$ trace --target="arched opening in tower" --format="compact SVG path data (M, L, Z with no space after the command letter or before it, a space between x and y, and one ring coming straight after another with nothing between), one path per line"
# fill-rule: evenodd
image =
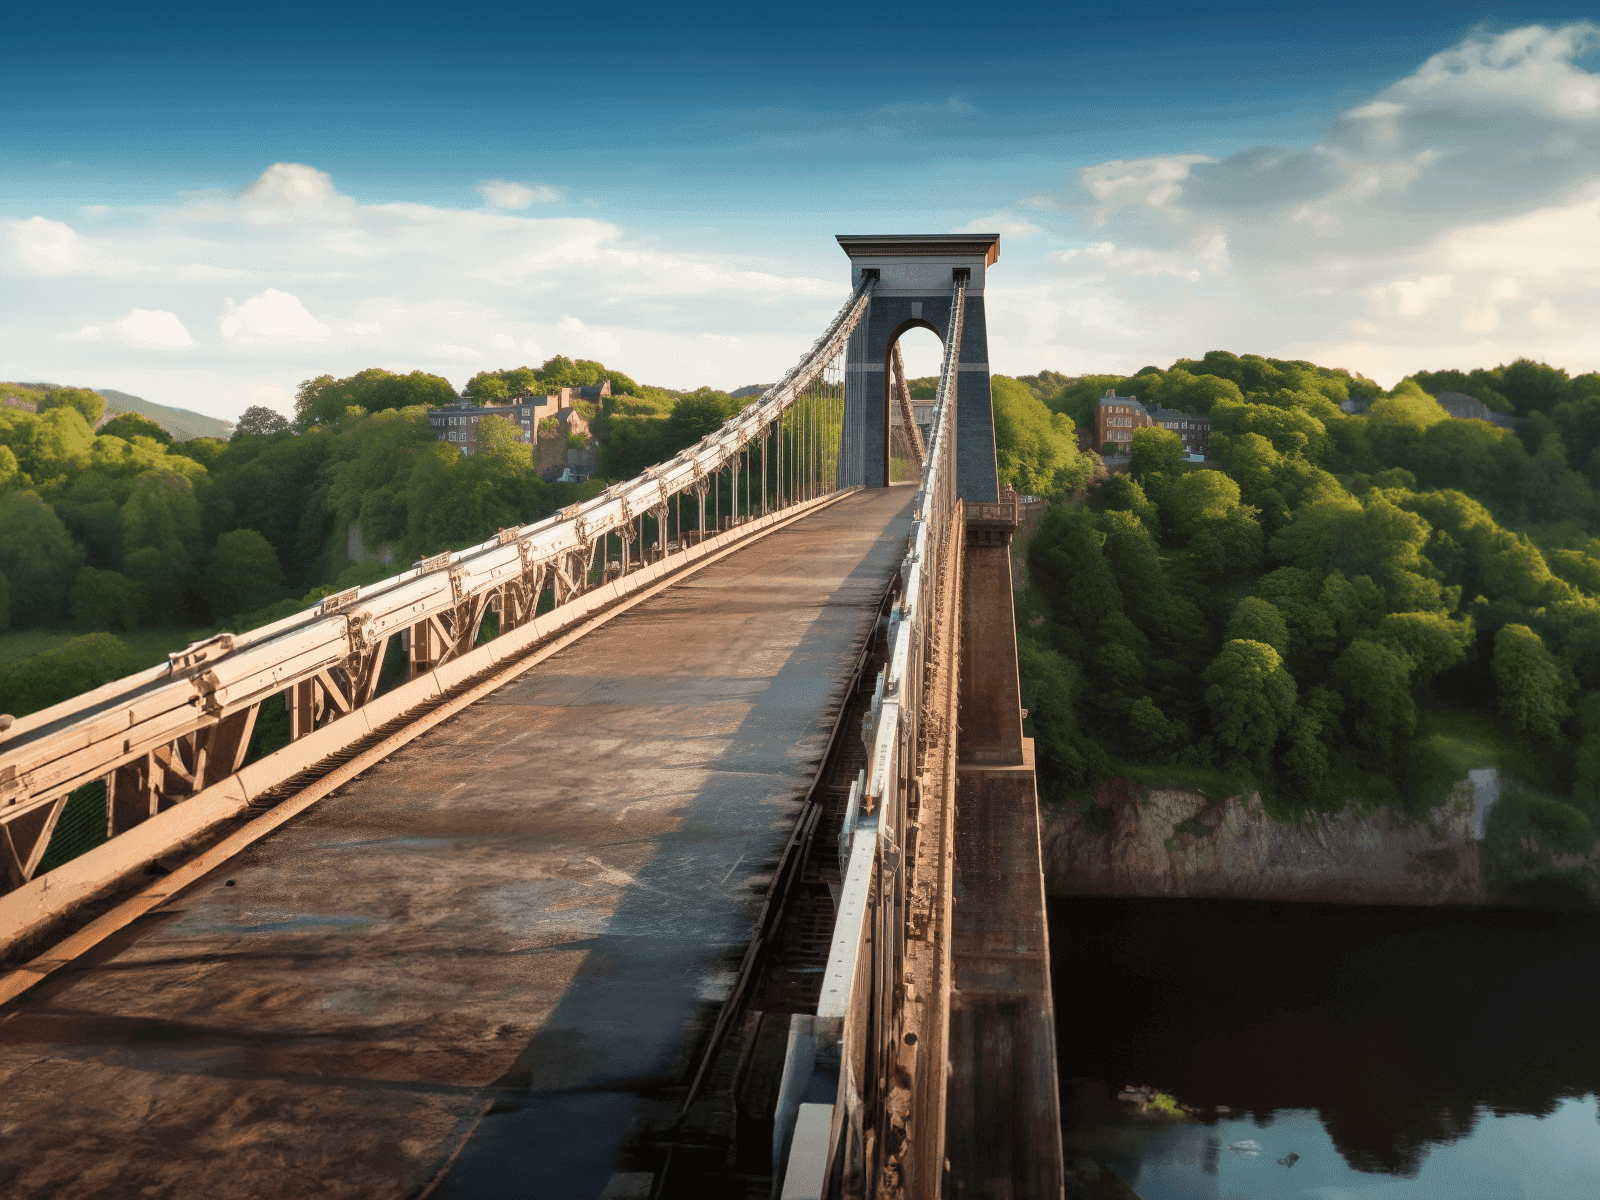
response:
M888 369L885 373L888 395L888 479L892 483L917 481L922 471L921 452L931 441L934 406L943 354L943 342L932 329L924 325L916 325L901 331L890 345Z

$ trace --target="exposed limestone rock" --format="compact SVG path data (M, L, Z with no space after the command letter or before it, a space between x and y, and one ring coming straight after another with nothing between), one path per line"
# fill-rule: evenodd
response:
M1298 824L1280 824L1266 814L1258 796L1233 797L1217 805L1198 794L1166 790L1138 791L1121 780L1112 780L1094 798L1099 811L1089 820L1074 806L1044 812L1043 852L1048 891L1053 894L1232 898L1407 905L1488 903L1481 843L1474 835L1475 787L1465 780L1426 820L1408 820L1386 809L1366 810L1351 804L1341 815L1311 815Z

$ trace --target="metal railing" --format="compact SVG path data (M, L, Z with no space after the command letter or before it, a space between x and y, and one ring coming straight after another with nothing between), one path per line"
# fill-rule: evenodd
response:
M547 636L626 591L643 567L655 578L679 555L691 557L714 536L724 539L771 525L765 517L824 499L837 489L845 346L867 307L875 279L863 281L802 360L776 384L713 432L669 460L538 523L511 528L476 546L427 558L389 579L329 596L310 609L244 634L223 633L170 656L168 662L0 726L0 943L18 927L18 893L31 891L37 909L51 876L37 871L68 796L77 788L105 780L108 843L88 853L78 877L127 873L167 850L150 837L119 855L113 848L126 833L239 777L263 703L282 695L290 713L290 744L257 763L234 806L310 764L296 744L337 726L341 733L315 739L317 752L365 733L372 720L338 726L378 700L386 649L397 636L407 656L407 682L386 695L384 712L402 711L403 694L445 667L466 663L511 635L522 644ZM497 617L496 640L478 645L488 614ZM172 824L194 834L195 818Z
M956 482L956 403L966 286L965 276L957 274L932 427L908 547L900 570L901 596L890 610L889 650L862 733L869 759L851 794L840 839L841 881L831 949L815 1020L797 1024L785 1073L794 1094L808 1089L805 1078L832 1077L833 1103L778 1105L789 1126L777 1135L788 1156L778 1167L784 1194L853 1197L893 1193L904 1167L893 1162L900 1140L890 1126L905 1128L905 1104L888 1096L915 1052L918 999L909 995L906 974L910 939L927 934L916 919L916 875L918 816L949 800L938 760L956 731L941 725L940 706L928 692L937 661L949 672L958 653L951 610L965 528ZM930 1071L945 1071L938 1050L921 1051Z

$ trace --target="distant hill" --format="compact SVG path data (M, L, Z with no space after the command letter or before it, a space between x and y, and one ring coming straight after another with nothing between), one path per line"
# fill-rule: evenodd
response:
M142 398L111 389L93 389L107 401L106 420L124 412L136 412L156 422L177 440L182 441L200 437L210 437L225 440L231 437L234 427L232 423L187 410L160 405Z
M758 396L765 392L770 385L749 385L735 390L728 393L731 398L741 399Z
M168 432L175 440L184 441L199 437L214 437L225 441L231 437L234 427L232 423L187 410L164 406L112 389L91 389L106 400L106 409L100 425L125 412L136 412L152 420ZM35 412L37 400L43 395L63 385L45 382L31 383L0 382L0 404Z

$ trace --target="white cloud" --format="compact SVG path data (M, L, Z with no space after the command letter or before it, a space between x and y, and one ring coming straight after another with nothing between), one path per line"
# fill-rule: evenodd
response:
M350 199L339 194L328 174L307 165L294 163L278 163L270 167L240 194L238 206L248 221L257 224L276 224L292 221L342 223L351 219L355 205Z
M247 340L274 338L327 338L331 331L328 325L316 319L296 296L273 288L269 289L238 306L226 301L228 311L221 321L221 333L225 338Z
M1199 155L1175 155L1131 160L1115 160L1084 169L1082 176L1083 186L1103 205L1096 216L1097 223L1104 224L1109 213L1125 206L1145 206L1175 216L1174 206L1183 192L1183 184L1189 178L1193 164L1217 161Z
M1324 136L1306 148L1262 146L1221 158L1182 153L1110 160L1081 170L1076 192L1018 200L1077 248L1045 255L1056 277L1029 301L1050 306L1051 342L1040 349L1063 363L1104 361L1113 337L1118 370L1220 348L1306 358L1361 370L1387 381L1418 368L1489 365L1529 354L1579 371L1600 368L1600 76L1580 61L1600 40L1600 27L1581 21L1558 28L1537 26L1472 37L1424 61L1416 70L1330 120ZM1004 320L991 299L991 337Z
M108 335L129 346L155 348L187 348L197 344L175 313L165 311L134 308L126 315L105 325L88 325L79 330L75 336L82 341L97 341Z
M1041 227L1033 223L1002 213L975 219L959 227L955 232L986 233L999 233L1002 237L1021 238L1031 237L1043 233Z
M536 202L557 202L564 199L564 193L553 186L542 184L528 184L496 180L480 183L476 189L488 205L502 209L521 209L529 207Z
M1427 275L1415 280L1399 279L1381 287L1368 289L1368 293L1377 307L1391 311L1400 316L1411 317L1426 314L1438 300L1451 295L1454 280L1452 275Z
M133 263L107 251L104 242L85 238L65 223L37 216L24 220L8 220L4 222L10 259L30 274L53 276L92 274L124 274L136 269Z

